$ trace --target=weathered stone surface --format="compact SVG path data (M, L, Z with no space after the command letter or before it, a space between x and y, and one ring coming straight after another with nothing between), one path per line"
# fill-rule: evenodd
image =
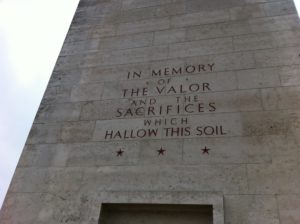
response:
M184 29L175 29L173 30L159 31L155 32L154 37L154 43L157 45L163 44L167 44L179 42L183 42L185 40L186 32Z
M64 123L62 127L61 136L61 141L64 142L84 142L90 140L92 140L91 139L95 124L93 121L83 121L81 122L72 122Z
M244 163L270 163L272 158L271 157L271 152L272 146L271 142L266 142L263 137L245 137L243 138L233 138L229 141L225 138L198 139L190 139L184 140L184 144L183 148L184 152L183 157L184 163L189 164L202 164L237 163L235 164ZM208 154L204 153L203 150L205 147L209 148Z
M251 5L241 6L231 8L230 11L230 16L232 20L241 20L254 18L261 17L265 16L265 12L262 4L255 4Z
M170 26L170 22L168 18L160 18L162 19L158 19L144 20L135 22L127 23L121 23L118 27L117 34L120 35L135 33L146 32L161 30L168 29Z
M282 195L277 198L279 210L280 218L282 224L294 224L298 222L300 220L299 213L300 200L299 195Z
M30 132L28 137L27 144L31 144L50 143L54 143L58 141L60 129L61 129L61 124L49 123L51 124L33 124L33 125Z
M0 215L0 224L50 224L54 223L89 224L99 223L99 216L103 203L156 204L204 204L213 206L213 224L300 224L300 176L300 139L299 71L300 67L300 24L293 2L286 0L81 0L36 116Z
M268 223L273 224L280 224L279 216L277 212L276 198L274 196L262 195L264 196L256 195L243 195L239 196L225 196L225 211L227 208L228 214L226 217L226 223L239 224L237 223L258 224Z
M216 10L212 11L209 11L193 13L176 16L171 17L171 22L170 22L172 27L183 27L199 25L204 24L208 24L220 22L224 22L229 20L229 15L228 11L224 10Z
M96 84L86 84L73 86L71 94L71 101L75 102L78 101L98 100L101 99L103 88L103 83L100 83Z

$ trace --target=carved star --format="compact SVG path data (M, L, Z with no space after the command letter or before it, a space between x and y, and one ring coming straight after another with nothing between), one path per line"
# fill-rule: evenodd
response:
M157 149L158 155L165 155L163 154L167 151L165 150L161 147L158 151Z
M202 152L202 154L209 154L209 150L212 150L210 149L205 146L202 150L201 148Z
M116 152L117 154L117 156L122 156L124 152L122 149L118 149L120 150Z

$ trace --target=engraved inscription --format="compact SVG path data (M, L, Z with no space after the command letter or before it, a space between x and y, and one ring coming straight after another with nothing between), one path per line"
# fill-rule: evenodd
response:
M203 96L197 95L200 94L210 92L214 90L212 83L208 82L189 82L189 76L196 74L200 75L204 72L213 72L215 67L215 63L188 65L180 67L167 67L152 69L150 71L155 84L149 86L149 81L145 81L145 86L141 86L126 88L126 85L133 85L130 83L123 83L123 88L119 90L121 94L122 98L129 98L131 102L130 106L117 108L114 112L115 119L124 119L138 117L144 118L143 123L133 128L109 128L103 131L103 140L134 140L148 138L173 138L196 137L203 137L222 136L227 135L227 130L224 125L214 122L200 122L200 125L193 125L193 122L189 120L189 115L200 114L212 114L218 111L218 105L212 100L207 101ZM144 74L140 71L129 71L126 75L128 80L142 79ZM172 103L165 103L161 97L171 97ZM186 79L180 81L177 76L186 76ZM168 77L170 78L154 79L158 77ZM181 117L172 117L170 116L183 116Z

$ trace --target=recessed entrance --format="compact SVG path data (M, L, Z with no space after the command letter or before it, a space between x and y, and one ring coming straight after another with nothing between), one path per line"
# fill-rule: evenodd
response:
M212 205L179 205L157 204L103 204L102 207L100 217L99 224L213 224L213 209Z

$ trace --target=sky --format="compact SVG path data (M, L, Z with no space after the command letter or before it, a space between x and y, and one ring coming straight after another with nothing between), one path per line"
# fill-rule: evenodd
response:
M0 114L0 208L1 206L9 184L23 148L37 110L54 66L79 0L0 0L0 103L1 107Z
M0 103L1 107L0 114L0 208L4 198L30 129L35 115L45 90L52 71L79 0L0 0ZM295 0L298 9L300 7L300 0Z

